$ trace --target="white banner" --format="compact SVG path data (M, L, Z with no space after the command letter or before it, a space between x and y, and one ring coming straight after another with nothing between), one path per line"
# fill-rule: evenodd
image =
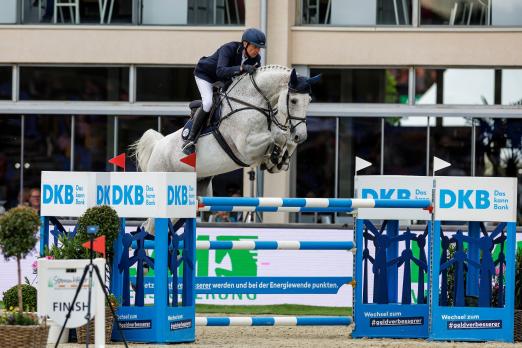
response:
M435 219L443 221L476 221L507 222L516 221L517 197L517 178L475 177L455 177L436 177Z
M196 173L117 172L44 172L42 174L42 191L41 212L42 216L80 216L90 207L97 205L108 205L114 208L120 217L146 217L169 218L195 217L197 205L196 182Z
M372 175L366 176L355 176L355 190L357 198L388 199L426 199L431 200L432 196L433 179L431 177L413 176ZM368 219L385 219L408 220L431 220L431 214L426 210L421 209L373 208L360 208L357 212L359 218Z
M308 250L197 250L196 276L248 276L271 277L350 277L353 273L353 255L351 251L335 250L326 250L322 251ZM198 228L197 233L198 240L230 240L234 238L253 241L274 240L328 241L353 241L353 230L341 229L289 229L267 228L246 228ZM352 305L352 287L348 285L343 285L337 294L290 294L286 295L276 294L231 295L227 294L217 295L198 294L196 298L196 303L221 304L265 305L272 304L303 304L320 306L347 307Z
M95 205L95 194L96 184L98 180L102 180L106 177L108 173L83 172L64 172L42 171L41 178L41 212L42 216L80 216L84 213L86 209Z
M91 286L91 296L90 319L94 318L95 314L104 313L105 303L102 286L99 282L95 272L92 273L93 277L91 284L87 275L84 280L81 288L74 304L72 302L79 286L84 271L84 267L89 264L89 260L51 260L43 258L38 260L38 273L40 278L38 284L38 315L48 315L53 321L59 325L63 325L66 319L66 317L72 305L71 315L66 326L68 328L75 328L85 325L87 322L89 286ZM92 261L99 268L102 278L105 274L105 259L97 258Z

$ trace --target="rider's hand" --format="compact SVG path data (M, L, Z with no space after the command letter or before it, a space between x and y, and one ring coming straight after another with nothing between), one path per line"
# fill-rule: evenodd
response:
M245 73L251 74L255 72L256 68L254 65L250 65L246 64L247 65L242 65L242 72Z

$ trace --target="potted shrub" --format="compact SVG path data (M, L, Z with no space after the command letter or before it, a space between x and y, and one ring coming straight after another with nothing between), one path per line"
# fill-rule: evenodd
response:
M24 313L22 278L20 262L24 258L33 250L37 240L36 236L40 222L38 215L32 208L21 206L10 210L0 218L0 248L5 259L15 258L17 265L18 282L17 291L17 310L13 307L6 307L7 311L4 312L0 318L0 347L45 347L47 342L48 328L45 320L41 325L37 316L33 313Z
M25 309L31 311L36 312L37 306L37 292L36 288L28 284L21 285L22 291L22 301ZM6 309L18 307L18 285L15 285L3 293L3 302Z
M120 228L120 222L116 211L108 206L104 205L102 206L97 206L87 209L83 215L78 220L77 232L76 236L81 244L89 240L87 233L87 226L94 225L99 226L99 235L106 235L106 244L107 266L112 261L114 244L118 236ZM87 253L85 258L89 258L89 254Z
M515 341L522 342L522 248L518 248L517 253L515 267Z

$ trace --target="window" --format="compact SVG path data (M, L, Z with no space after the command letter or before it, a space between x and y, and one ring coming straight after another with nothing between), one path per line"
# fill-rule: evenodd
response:
M79 171L108 171L112 170L112 165L108 164L108 159L112 158L114 153L114 117L101 115L79 115L75 117L75 147L74 151L75 155L74 170Z
M70 170L71 147L71 120L70 116L55 115L25 115L24 144L24 187L30 190L34 188L40 188L41 172L50 170L57 171L66 171Z
M518 119L484 118L475 119L476 143L476 175L483 176L497 176L516 177L522 174L522 120Z
M245 21L245 6L244 1L239 0L188 0L188 19L187 24L192 25L244 25Z
M161 116L160 121L161 126L160 128L160 132L165 136L166 136L182 128L188 120L190 111L189 110L187 106L187 115L186 117L176 116Z
M491 69L434 69L416 68L416 104L452 104L475 105L490 105L495 104L495 70Z
M314 76L318 74L322 74L322 80L320 85L312 89L312 97L314 102L345 103L406 103L408 99L408 69L346 69L324 68L310 68L310 76Z
M297 147L297 180L296 191L297 197L305 197L309 198L318 197L323 198L334 197L335 173L335 147L336 119L330 117L326 118L322 117L308 117L307 121L308 139Z
M447 117L445 118L439 117L434 119L434 123L430 123L430 157L436 156L452 164L450 167L438 171L436 175L468 176L471 175L471 141L472 137L471 118ZM430 164L430 173L432 172L431 163Z
M11 100L12 98L12 71L11 67L7 66L0 66L0 100Z
M136 97L137 101L141 101L145 102L152 101L166 102L181 101L191 101L200 98L193 74L194 67L178 67L174 68L166 67L139 67L136 69L137 79L137 84Z
M17 115L0 115L0 129L3 129L0 133L0 146L2 150L0 152L0 211L2 207L6 210L19 204L18 199L20 188L20 165L21 127L21 116Z
M71 6L60 6L56 14L56 24L119 24L132 23L133 17L133 12L136 12L137 5L137 1L121 0L107 0L104 7L103 1L93 0L80 0L78 3L78 9L73 1L68 1L60 0L61 3L71 3ZM23 0L23 19L23 23L28 24L42 23L43 24L54 23L55 0ZM76 19L76 10L78 10L79 17ZM0 7L0 13L2 12Z
M124 152L128 154L128 158L130 159L130 153L129 146L141 138L144 132L150 129L158 130L158 117L152 116L118 116L118 154ZM137 171L136 167L136 163L133 159L126 162L126 171Z
M387 25L411 25L411 19L412 5L411 0L395 1L381 0L303 0L299 2L301 13L301 24L310 25L314 25L323 24L339 26L364 26Z
M22 66L20 69L20 100L27 100L81 101L128 101L129 68L125 67L75 67L35 66Z
M522 188L520 181L522 174L522 119L482 118L480 119L475 119L476 143L476 176L483 176L517 177L519 181L518 190L518 221L520 222L522 218Z
M380 174L381 152L381 118L344 118L339 118L339 157L338 161L339 175L339 197L353 197L353 180L355 168L355 156L360 157L372 163L373 165L359 172L363 175L376 175Z
M408 118L402 117L386 118L384 121L384 135L383 174L388 175L426 175L426 167L427 129L427 118L419 117L412 117Z
M462 0L444 1L420 0L421 8L421 25L479 26L518 26L522 25L522 3L518 0Z
M502 105L522 105L522 69L505 69L501 71L501 101Z

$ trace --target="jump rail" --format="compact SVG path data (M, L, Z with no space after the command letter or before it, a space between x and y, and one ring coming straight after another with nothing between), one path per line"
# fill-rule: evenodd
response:
M354 243L351 241L196 241L196 250L354 250ZM154 241L150 240L145 240L145 249L154 249ZM136 249L138 244L134 241L131 246ZM183 243L179 242L178 248L183 248Z
M331 198L276 198L262 197L258 198L244 197L198 197L200 208L208 206L217 206L232 209L238 207L265 207L276 208L283 207L306 208L314 208L313 211L317 208L342 208L346 209L365 208L421 208L428 209L431 205L431 201L426 199L412 200L414 199L353 199Z
M196 326L348 326L352 324L352 317L315 317L309 316L289 317L285 316L283 317L196 317Z
M279 207L249 206L205 206L197 208L199 211L216 212L254 212L292 212L299 213L297 212L314 213L348 213L354 210L351 208L319 208L297 207Z

